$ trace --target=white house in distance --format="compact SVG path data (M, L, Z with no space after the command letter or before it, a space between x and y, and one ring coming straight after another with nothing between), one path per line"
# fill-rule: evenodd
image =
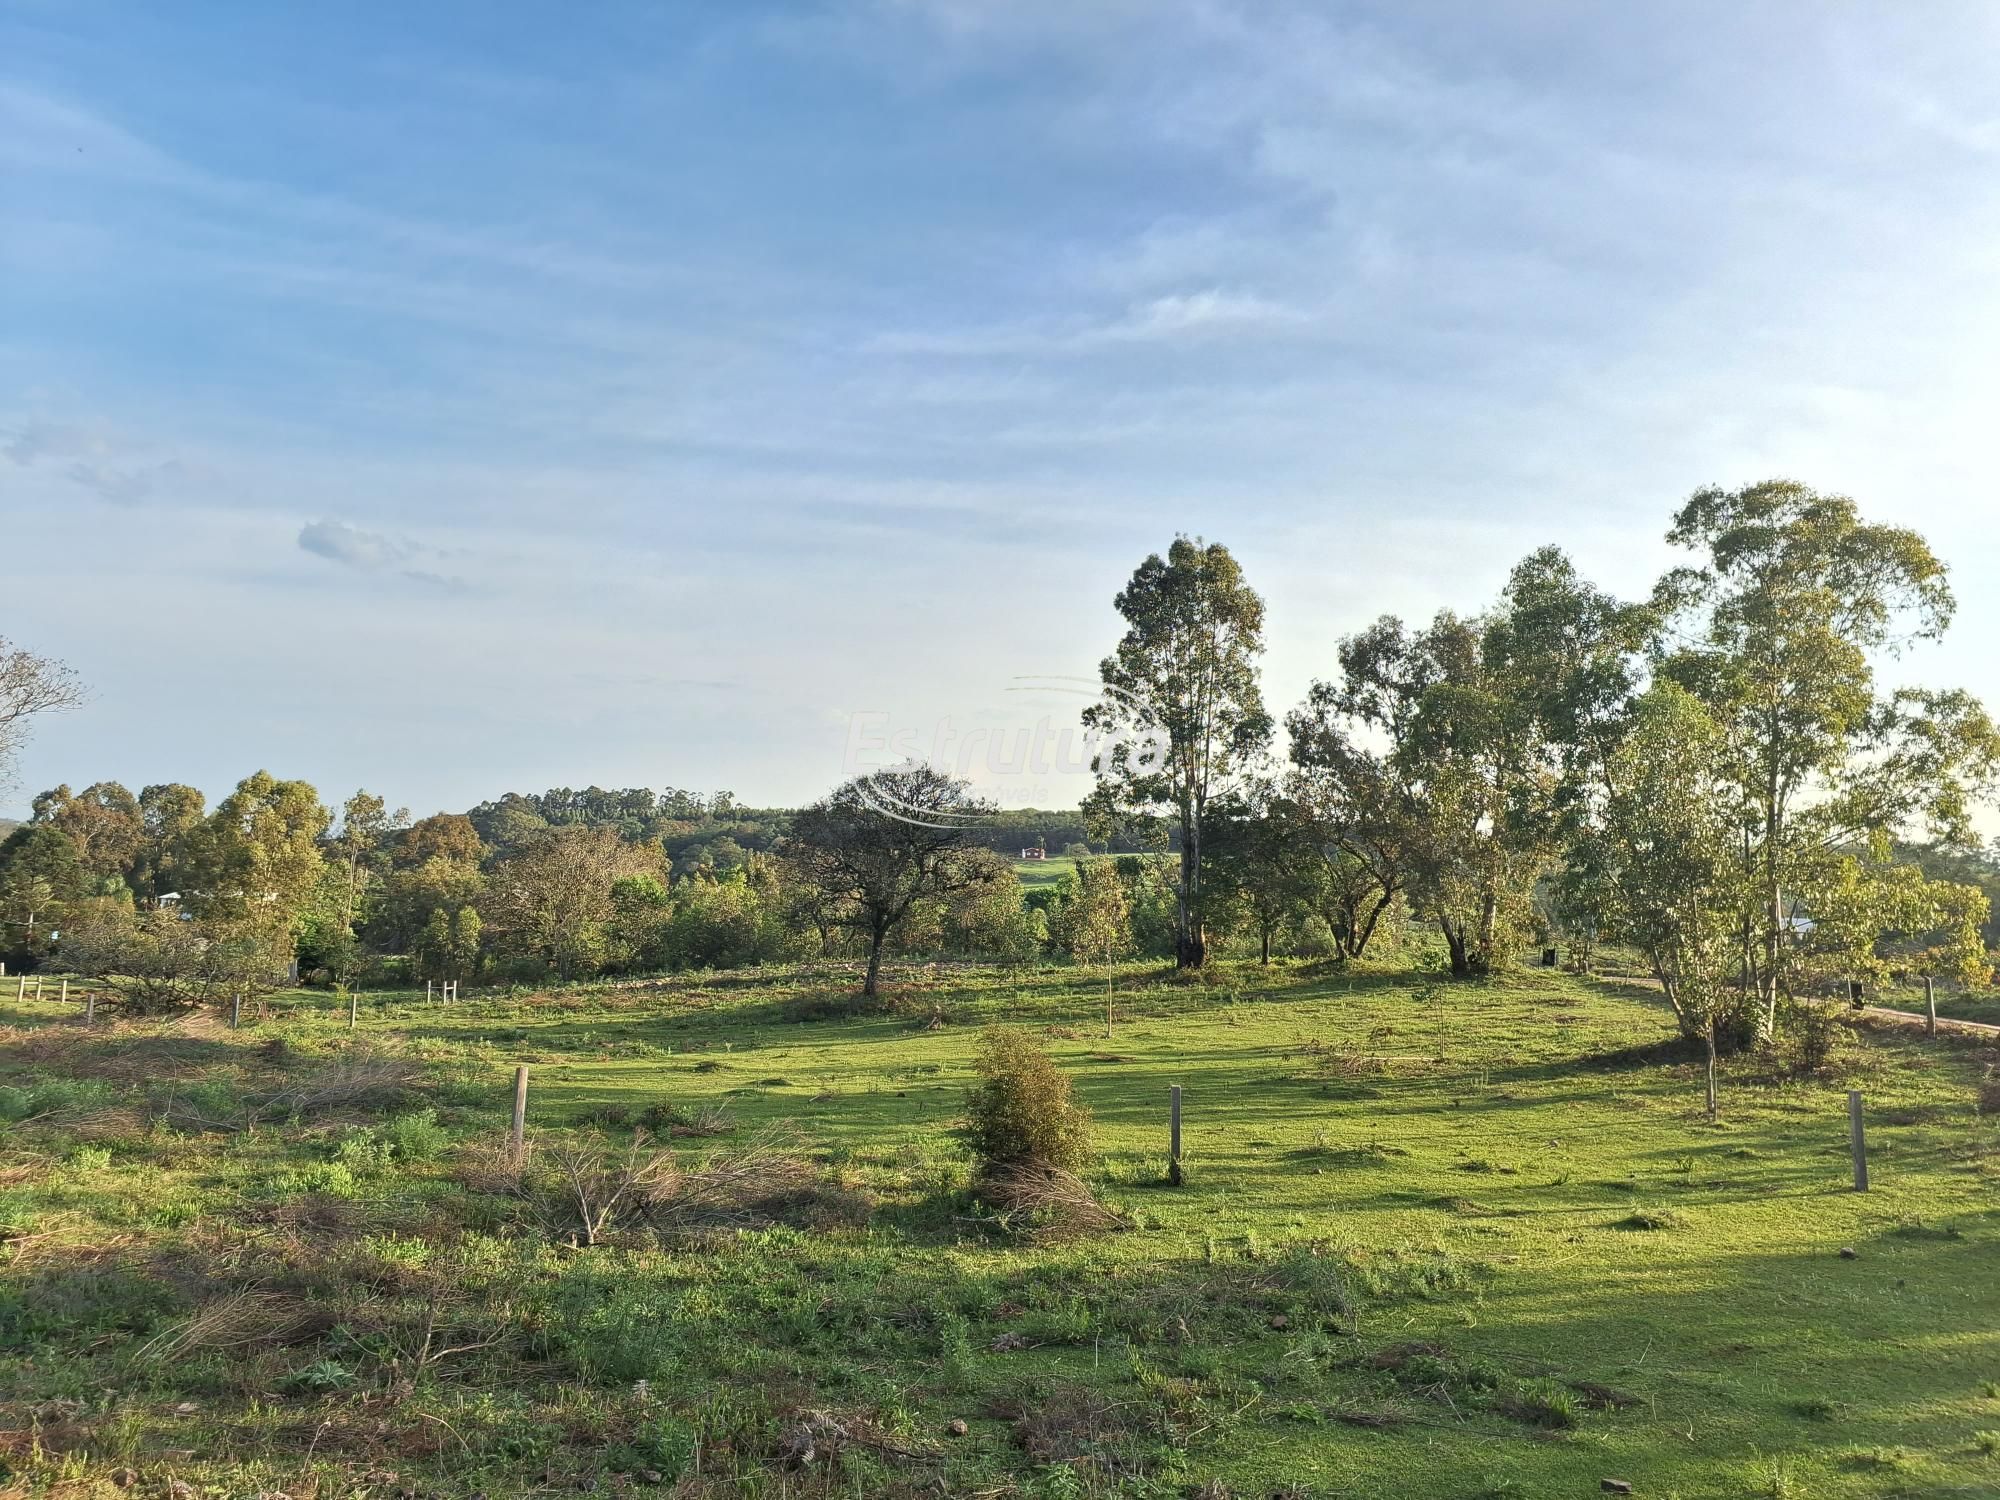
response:
M1047 858L1045 847L1036 846L1029 848L1023 848L1020 852L1020 859L1025 860L1043 860Z

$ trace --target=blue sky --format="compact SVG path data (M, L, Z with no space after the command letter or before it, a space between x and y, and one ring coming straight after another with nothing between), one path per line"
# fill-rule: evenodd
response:
M91 706L38 729L10 802L55 782L189 780L215 793L258 766L429 810L553 784L724 786L755 802L805 799L843 773L852 715L917 727L1008 722L1012 678L1090 674L1118 630L1109 599L1141 557L1185 530L1229 543L1270 603L1267 693L1282 710L1373 615L1483 604L1521 553L1556 539L1602 582L1635 593L1671 560L1660 535L1690 489L1788 473L1925 531L1954 565L1963 607L1951 640L1898 669L2000 698L1996 453L2000 421L2000 11L1988 5L1327 5L910 0L834 5L513 6L0 4L0 634L71 661L95 690ZM994 789L1063 800L1070 784Z

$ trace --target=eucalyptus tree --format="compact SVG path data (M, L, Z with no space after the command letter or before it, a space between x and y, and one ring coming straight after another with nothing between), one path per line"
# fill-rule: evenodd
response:
M1401 888L1445 940L1452 974L1463 977L1499 967L1526 920L1533 883L1554 854L1557 826L1552 804L1556 782L1536 716L1521 692L1505 649L1504 620L1467 620L1445 611L1419 631L1388 615L1339 645L1340 678L1314 683L1305 705L1291 716L1293 758L1316 791L1335 844L1380 872L1370 923Z
M1316 682L1306 704L1287 715L1293 770L1287 784L1287 798L1305 824L1323 865L1312 885L1312 902L1333 935L1337 951L1345 958L1362 958L1383 917L1395 911L1408 879L1414 809L1386 756L1364 743L1341 705L1341 687Z
M33 821L55 828L69 837L87 879L94 887L124 879L138 855L145 833L139 803L123 785L116 782L98 782L73 795L67 783L40 794L33 799Z
M1646 956L1684 1035L1704 1042L1708 1063L1708 1108L1716 1110L1715 1062L1719 1029L1729 1026L1743 1000L1736 976L1736 929L1745 873L1737 854L1738 819L1725 736L1700 703L1678 685L1666 681L1635 702L1627 731L1605 758L1606 794L1597 823L1578 838L1591 868L1603 875L1601 915L1612 932L1637 946Z
M185 893L190 887L206 812L205 794L193 787L174 782L144 786L139 795L140 839L126 877L137 900L146 905L156 905L163 895Z
M255 945L275 968L282 968L294 957L298 924L324 872L321 844L331 817L309 782L277 778L261 770L240 782L189 839L191 889L184 905L218 931L239 936Z
M1149 555L1114 601L1128 628L1100 669L1103 697L1085 713L1085 723L1107 737L1092 766L1099 780L1086 806L1103 822L1164 815L1177 835L1179 872L1176 893L1176 966L1199 967L1205 960L1204 837L1213 807L1240 791L1263 761L1274 729L1259 688L1257 661L1263 648L1264 605L1225 546L1179 536L1164 557Z
M382 797L358 789L342 806L339 831L328 840L328 847L340 875L341 923L351 933L361 919L363 900L392 834L408 825L408 809L389 811Z
M1328 875L1316 824L1307 809L1272 781L1258 781L1240 799L1224 806L1213 843L1215 887L1258 935L1261 962L1269 964L1273 937L1288 923L1314 912Z
M1857 895L1865 852L1917 827L1946 844L1972 840L1971 808L1991 791L2000 765L2000 737L1980 703L1961 691L1877 690L1877 661L1944 632L1955 608L1943 563L1915 531L1864 521L1852 499L1777 479L1733 491L1711 488L1694 493L1675 518L1668 540L1697 554L1696 562L1663 578L1654 601L1669 630L1657 671L1698 699L1720 733L1727 794L1739 819L1736 850L1749 889L1738 914L1736 937L1744 987L1756 996L1756 1030L1767 1038L1775 1028L1779 1001L1814 942L1799 916ZM1896 904L1876 881L1875 935L1894 925Z

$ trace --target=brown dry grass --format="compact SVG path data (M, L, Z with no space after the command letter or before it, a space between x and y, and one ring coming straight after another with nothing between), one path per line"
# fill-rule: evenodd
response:
M1129 1219L1100 1202L1084 1181L1069 1171L1030 1164L996 1167L980 1179L979 1195L994 1211L999 1225L1036 1243L1049 1243L1131 1228Z
M143 1363L170 1363L196 1351L247 1348L262 1345L296 1343L323 1333L333 1325L334 1318L322 1310L310 1307L295 1296L269 1290L249 1289L227 1294L204 1305L188 1318L165 1329L139 1348L134 1358Z

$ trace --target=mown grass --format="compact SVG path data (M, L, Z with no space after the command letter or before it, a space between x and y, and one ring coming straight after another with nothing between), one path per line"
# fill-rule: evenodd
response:
M1073 857L1052 855L1040 860L1013 860L1013 868L1017 878L1023 887L1030 890L1054 886L1073 870L1077 862Z
M1857 1035L1827 1077L1791 1079L1747 1058L1726 1067L1720 1125L1703 1120L1699 1071L1644 988L1539 972L1420 998L1408 975L1232 966L1201 985L1127 968L1106 1039L1100 972L940 966L899 971L888 1004L861 1010L841 967L725 974L445 1007L375 999L354 1039L326 997L286 996L256 1025L80 1028L52 1011L17 1016L1 1066L0 1451L20 1492L343 1495L681 1492L693 1495L1578 1496L1617 1476L1647 1495L1893 1496L1999 1493L2000 1127L1974 1111L1986 1051L1882 1030ZM1096 1189L1131 1227L1072 1239L998 1231L977 1202L953 1131L980 1024L1035 1027L1097 1117ZM682 1180L764 1162L701 1214L611 1214L601 1243L585 1249L549 1173L581 1158L602 1184L638 1131L673 1152ZM512 1066L529 1062L534 1169L519 1179L501 1155ZM1844 1088L1868 1097L1874 1191L1848 1192ZM1168 1084L1185 1088L1188 1184L1163 1187Z

